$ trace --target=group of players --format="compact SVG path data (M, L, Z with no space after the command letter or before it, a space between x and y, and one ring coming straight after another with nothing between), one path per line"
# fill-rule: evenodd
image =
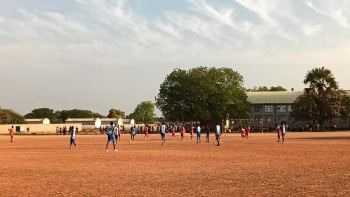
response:
M119 140L120 142L121 127L118 125L114 125L113 122L110 122L110 125L106 127L105 132L107 135L106 151L108 151L108 146L111 141L113 145L114 151L118 151L116 147L116 146ZM175 127L173 126L166 126L164 122L160 128L161 139L162 145L166 145L165 144L166 131L171 132L172 136L171 135L171 140L175 140L176 138L175 131ZM201 132L204 128L197 124L198 125L192 125L190 128L191 140L193 139L194 131L195 130L196 130L197 138L197 143L201 143ZM216 124L215 130L216 140L218 142L222 141L220 139L221 132L219 124ZM136 128L135 126L131 128L131 133L130 131L131 136L129 141L131 144L134 140L136 133ZM149 131L148 127L145 127L144 134L144 138L145 140L149 140ZM206 143L209 143L209 140L210 130L208 126L205 128L206 132ZM186 132L186 129L183 125L181 132L181 138L182 142L184 140L184 136ZM217 143L217 146L220 146L221 143Z

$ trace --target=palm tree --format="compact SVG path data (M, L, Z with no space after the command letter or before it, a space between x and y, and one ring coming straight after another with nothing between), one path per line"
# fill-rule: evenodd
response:
M304 80L304 84L309 86L312 90L316 92L316 90L319 94L327 90L336 90L340 87L338 87L338 83L335 80L335 78L329 69L325 69L324 67L320 68L315 68L310 71L308 71Z

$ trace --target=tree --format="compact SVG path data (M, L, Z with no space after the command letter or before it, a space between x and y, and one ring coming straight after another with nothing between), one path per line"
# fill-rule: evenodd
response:
M135 122L139 123L150 124L154 123L155 112L155 108L154 104L150 101L145 101L138 104L133 113L129 115L129 116L135 120Z
M228 114L233 118L246 118L250 107L245 90L243 87L243 77L237 72L229 68L218 68L198 67L188 70L176 69L168 75L160 86L159 94L156 99L156 105L167 119L174 122L179 121L186 121L201 120L206 121L213 120L220 121Z
M4 109L0 108L0 124L25 124L25 118L21 115L14 111L10 109Z
M124 118L125 116L125 112L117 109L112 109L109 111L109 115L108 113L107 118Z
M249 91L254 92L260 92L275 91L287 91L287 89L283 88L285 87L279 86L275 86L277 87L271 86L269 89L267 86L263 86L255 87L257 86L253 87L255 88L249 89Z
M315 68L308 72L303 82L304 82L305 85L308 85L311 90L316 91L320 93L323 93L324 91L329 89L336 90L339 88L334 76L333 75L329 69L325 69L324 67L320 68Z
M277 87L271 86L269 90L270 91L287 91L287 89L283 88L285 87L279 86L275 86Z
M55 113L53 109L45 108L40 108L32 110L32 112L25 115L24 117L28 119L37 119L35 118L42 119L46 118L49 119L52 123L57 117L57 113Z
M323 68L315 68L308 72L305 78L304 83L309 85L309 87L305 93L297 98L292 107L292 111L291 115L294 119L303 121L307 121L312 120L317 121L320 125L320 130L323 131L325 122L336 118L345 119L350 118L350 98L346 92L342 90L338 90L338 85L331 71Z
M92 112L90 110L86 110L74 109L73 110L69 110L57 111L56 114L58 119L62 119L61 120L64 124L65 122L68 118L104 118L106 117L98 113Z

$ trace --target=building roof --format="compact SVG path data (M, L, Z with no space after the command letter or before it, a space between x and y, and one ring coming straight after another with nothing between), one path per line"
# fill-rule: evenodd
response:
M296 99L296 98L304 93L303 91L268 91L266 92L247 92L248 99L247 100L253 104L286 104L293 103Z
M26 122L39 122L43 121L43 119L25 119Z

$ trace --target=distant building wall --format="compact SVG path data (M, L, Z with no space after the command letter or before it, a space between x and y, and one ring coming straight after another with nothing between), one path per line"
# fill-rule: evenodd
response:
M24 127L24 131L22 132L14 132L16 133L31 134L35 133L36 134L56 134L56 128L58 127L62 127L66 126L67 127L74 126L75 129L77 127L81 132L82 128L82 124L51 124L47 125L39 124L14 124L12 125L0 125L0 134L9 134L8 128L9 130L13 125L15 130L16 130L16 126L22 126ZM28 132L27 133L27 129L28 127L30 131Z

